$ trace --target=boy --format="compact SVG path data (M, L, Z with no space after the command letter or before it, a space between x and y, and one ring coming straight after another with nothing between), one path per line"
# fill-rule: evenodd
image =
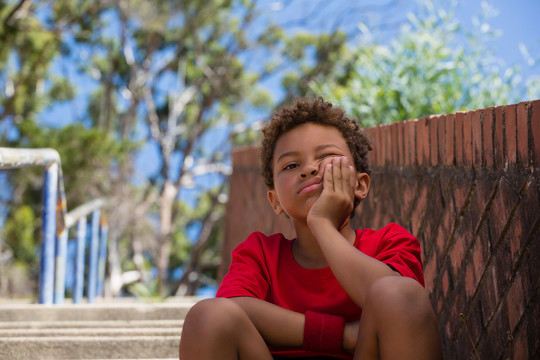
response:
M370 184L367 155L372 145L355 122L347 117L342 110L319 98L314 100L301 99L275 113L264 129L260 157L263 176L268 187L268 199L276 215L284 213L294 224L296 238L290 241L279 234L268 236L254 232L234 250L231 266L218 291L217 298L201 301L192 308L186 317L180 344L180 360L201 359L270 359L293 358L324 359L442 359L436 319L427 294L424 290L419 241L398 224L390 224L380 230L354 230L350 222L355 206L367 196Z

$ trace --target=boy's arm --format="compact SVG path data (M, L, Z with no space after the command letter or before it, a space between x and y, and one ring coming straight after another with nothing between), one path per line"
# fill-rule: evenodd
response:
M291 311L260 299L248 297L236 297L230 299L239 305L246 313L263 338L268 344L276 346L294 346L299 347L303 345L304 322L305 318L303 314Z
M319 198L313 205L308 215L307 222L311 231L316 238L328 264L332 270L336 278L346 292L359 307L363 307L368 289L376 280L380 278L399 274L385 264L363 253L354 247L342 234L339 229L347 222L353 209L354 193L356 185L356 172L350 167L346 157L335 159L325 168L323 190Z
M300 313L285 309L260 299L249 297L235 297L230 299L239 305L246 313L267 344L275 346L284 346L299 347L303 346L305 319L305 315ZM352 353L355 347L358 334L358 321L346 323L342 334L338 334L342 338L342 348ZM336 333L332 336L338 336Z

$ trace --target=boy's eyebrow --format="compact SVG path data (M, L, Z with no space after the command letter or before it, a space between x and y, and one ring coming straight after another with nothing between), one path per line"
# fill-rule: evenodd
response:
M340 147L335 144L322 144L318 146L314 149L317 151L325 150L325 149L334 147L339 149L342 150ZM276 162L278 162L283 158L289 156L294 156L299 154L301 152L297 151L291 151L281 154L276 160Z

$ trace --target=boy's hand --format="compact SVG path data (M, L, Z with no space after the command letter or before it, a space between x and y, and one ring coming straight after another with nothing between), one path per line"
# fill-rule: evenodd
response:
M342 348L350 353L354 353L357 341L359 328L359 320L354 322L346 323L345 325L342 343Z
M347 221L353 210L354 198L354 191L356 184L356 175L353 167L349 163L347 157L336 157L331 163L327 164L324 170L323 181L323 189L321 195L312 206L307 216L307 223L322 220L329 220L336 229L340 229Z

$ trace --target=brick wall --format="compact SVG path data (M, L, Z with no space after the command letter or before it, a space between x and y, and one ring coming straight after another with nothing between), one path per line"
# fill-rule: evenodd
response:
M477 359L508 359L540 359L540 101L536 101L446 115L430 116L420 119L366 129L375 146L371 159L373 170L370 194L357 209L356 226L377 229L392 221L400 223L418 237L422 246L426 286L439 319L444 351L447 359ZM266 199L266 189L258 172L256 148L245 148L234 151L223 255L223 270L229 266L231 249L255 229L270 233L280 231L292 236L292 228L285 218L274 215Z

